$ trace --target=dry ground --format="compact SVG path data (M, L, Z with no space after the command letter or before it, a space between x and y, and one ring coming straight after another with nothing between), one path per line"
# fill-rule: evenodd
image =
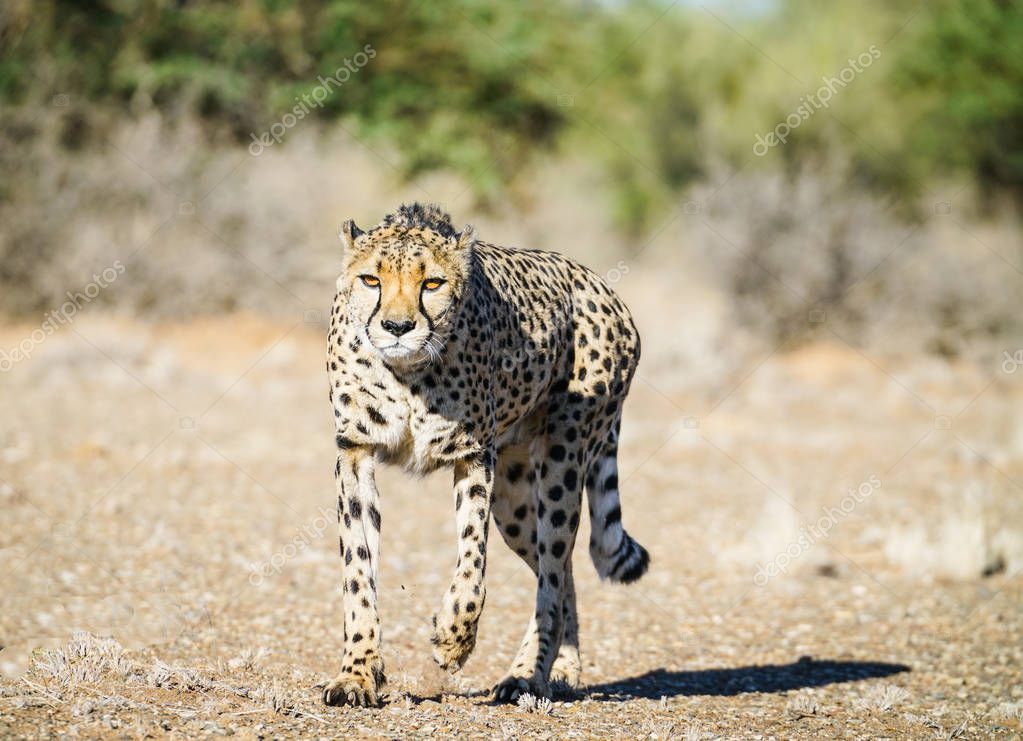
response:
M544 707L493 706L484 695L510 661L531 608L533 589L528 573L498 539L492 542L488 599L476 652L458 677L442 676L429 659L429 623L455 559L451 506L444 476L409 481L391 471L381 475L384 525L381 586L390 703L378 711L322 707L314 685L334 675L341 645L329 410L322 366L322 328L299 316L282 324L244 315L161 326L86 315L36 348L32 358L0 377L0 493L4 525L0 532L0 737L188 737L234 734L244 738L467 737L528 738L1020 738L1023 709L1023 586L1023 425L1023 367L869 357L833 338L812 345L720 352L736 360L678 372L681 328L660 321L657 292L636 280L622 289L637 311L646 355L627 410L621 460L625 524L654 557L649 576L631 588L601 585L581 548L576 557L585 687ZM33 327L9 325L0 330L0 346L10 348ZM830 516L823 538L803 528Z

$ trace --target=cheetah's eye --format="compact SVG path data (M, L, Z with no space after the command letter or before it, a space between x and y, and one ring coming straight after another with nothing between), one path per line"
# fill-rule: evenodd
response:
M380 279L374 276L370 275L360 275L359 277L362 282L368 287L374 288L380 286Z
M434 291L438 289L447 282L443 279L439 278L431 278L423 281L423 289L430 291Z

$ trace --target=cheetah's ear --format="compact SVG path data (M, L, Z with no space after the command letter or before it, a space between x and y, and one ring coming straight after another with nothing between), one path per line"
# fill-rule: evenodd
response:
M477 235L475 229L472 225L466 224L461 232L457 237L457 247L461 249L467 250L474 246L477 240Z
M353 219L348 219L340 226L339 235L347 252L351 252L355 250L355 245L356 239L365 233L355 224Z

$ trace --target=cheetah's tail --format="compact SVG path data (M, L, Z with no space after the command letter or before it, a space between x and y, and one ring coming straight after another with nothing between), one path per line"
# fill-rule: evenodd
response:
M591 558L600 577L616 583L631 583L643 576L648 568L651 559L646 549L632 538L624 529L621 522L622 516L618 487L616 434L591 465L586 486L591 525L591 535L589 547Z

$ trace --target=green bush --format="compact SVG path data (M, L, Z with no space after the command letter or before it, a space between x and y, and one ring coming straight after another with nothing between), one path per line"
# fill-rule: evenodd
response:
M1019 194L1023 185L1023 2L1019 0L943 0L932 4L920 30L901 59L895 80L898 91L927 96L921 116L907 132L906 145L934 170L946 174L966 170L987 188L1007 187Z

